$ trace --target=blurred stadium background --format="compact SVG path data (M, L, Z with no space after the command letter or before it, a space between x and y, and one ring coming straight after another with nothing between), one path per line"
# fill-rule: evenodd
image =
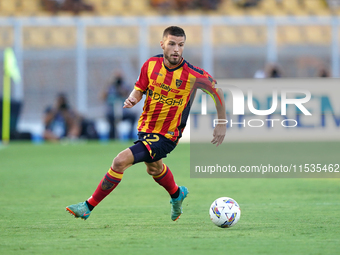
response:
M339 54L340 40L340 0L215 0L207 1L163 0L92 0L76 1L78 7L72 9L68 6L61 7L63 0L0 0L0 58L6 47L13 47L23 79L21 83L12 85L12 98L23 103L17 128L22 131L37 132L42 131L42 118L45 107L53 103L56 94L61 91L68 94L71 104L81 113L99 123L104 119L104 104L98 96L112 77L114 71L121 70L132 87L137 78L141 66L148 57L160 53L159 41L164 28L169 25L178 25L183 27L187 34L187 43L184 57L191 63L202 67L208 71L217 79L253 78L258 70L263 70L268 63L276 63L282 72L282 77L296 78L309 77L319 77L321 69L336 79L340 76L340 58ZM0 72L3 76L3 62L0 61Z

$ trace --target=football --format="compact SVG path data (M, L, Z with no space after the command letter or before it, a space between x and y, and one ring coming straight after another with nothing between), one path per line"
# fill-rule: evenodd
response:
M217 199L211 204L209 211L211 221L217 226L223 228L229 228L233 226L239 221L241 214L241 210L238 204L234 199L227 197L221 197Z

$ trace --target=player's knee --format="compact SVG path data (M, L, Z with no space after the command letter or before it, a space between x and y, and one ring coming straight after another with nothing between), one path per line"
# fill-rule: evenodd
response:
M162 168L161 168L158 166L147 166L147 173L150 175L154 176L158 175L162 172Z
M126 158L121 154L123 153L119 153L114 159L112 164L112 168L117 171L119 172L123 172L125 170L127 163L128 165Z

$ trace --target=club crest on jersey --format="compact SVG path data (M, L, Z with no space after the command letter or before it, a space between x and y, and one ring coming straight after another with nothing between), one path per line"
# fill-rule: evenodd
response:
M179 79L176 79L176 87L179 88L182 84L183 81Z

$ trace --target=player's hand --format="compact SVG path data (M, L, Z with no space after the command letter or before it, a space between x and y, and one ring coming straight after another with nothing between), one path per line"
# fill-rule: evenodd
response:
M137 102L137 99L131 96L130 96L124 101L124 105L123 108L130 108L134 106Z
M216 144L216 146L220 145L223 141L225 137L226 131L226 124L217 124L214 129L213 134L213 138L211 142L212 144Z

